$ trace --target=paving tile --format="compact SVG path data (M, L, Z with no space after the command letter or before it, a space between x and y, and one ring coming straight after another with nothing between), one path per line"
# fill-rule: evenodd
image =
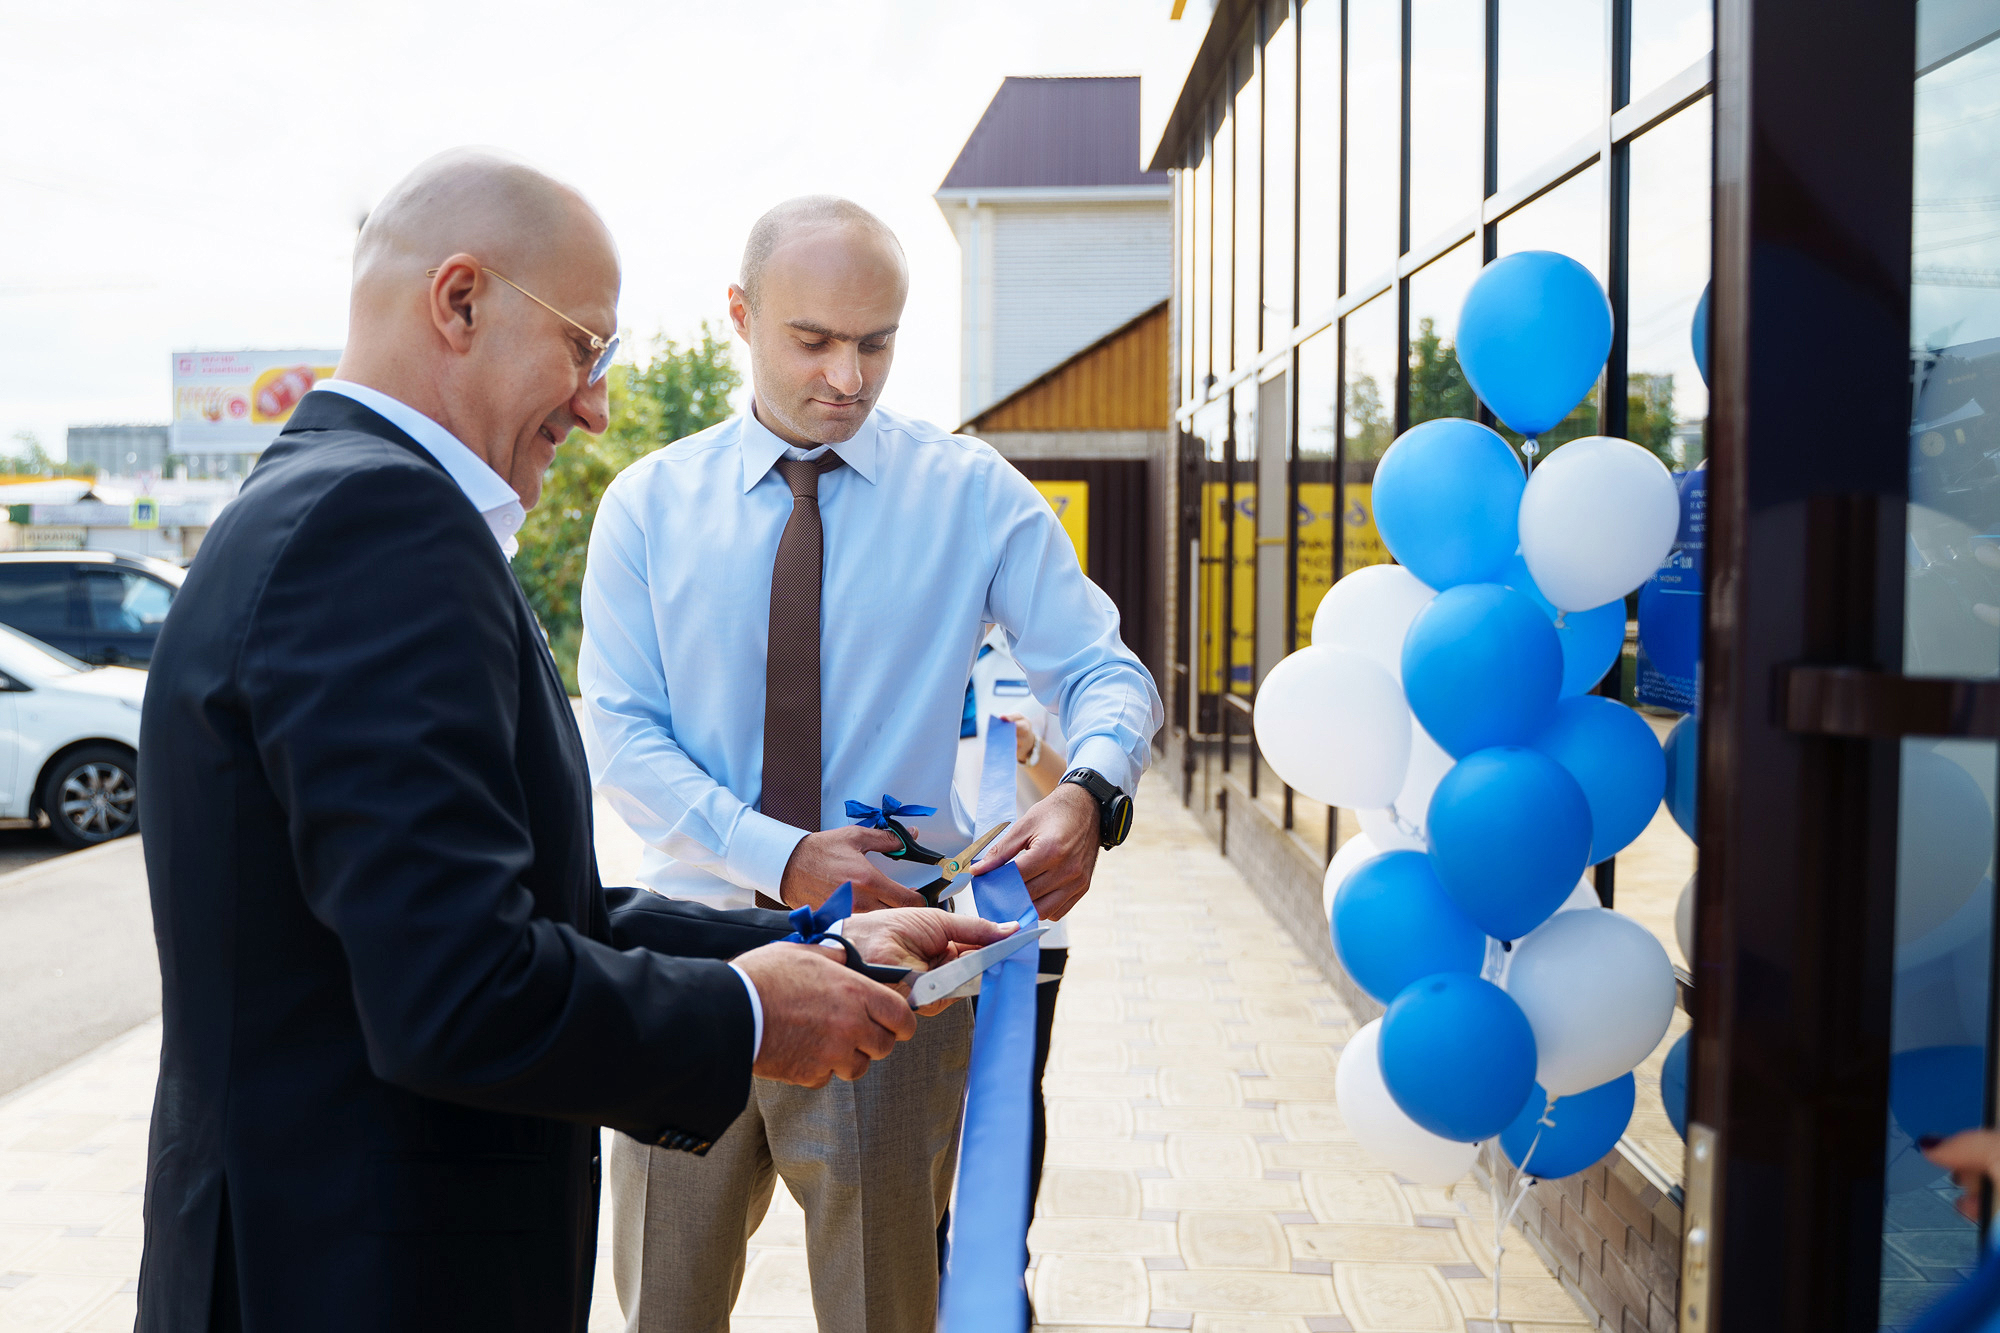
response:
M1159 1095L1164 1106L1185 1108L1236 1107L1242 1105L1243 1095L1240 1081L1234 1073L1225 1070L1165 1069L1159 1076Z
M1034 1303L1037 1317L1053 1324L1083 1323L1116 1326L1145 1326L1151 1305L1143 1260L1133 1257L1051 1254L1043 1257L1034 1274Z
M1028 1244L1031 1252L1040 1255L1066 1254L1157 1255L1174 1255L1177 1251L1176 1231L1172 1224L1128 1219L1060 1217L1044 1215L1036 1218L1029 1231Z
M1141 1182L1145 1205L1150 1208L1187 1210L1192 1209L1240 1210L1253 1209L1280 1211L1301 1209L1303 1201L1298 1184L1257 1180L1201 1179L1155 1179Z
M1124 1073L1074 1073L1051 1068L1045 1075L1043 1086L1046 1097L1127 1099L1149 1096L1155 1091L1155 1076Z
M1046 1094L1048 1121L1048 1136L1051 1142L1061 1139L1121 1139L1130 1136L1134 1128L1134 1115L1129 1103L1121 1100L1067 1099Z
M1352 1143L1352 1139L1334 1104L1330 1102L1289 1102L1277 1107L1277 1120L1287 1138L1297 1142L1335 1142Z
M121 1290L110 1295L78 1321L69 1326L70 1333L130 1333L137 1321L137 1290L127 1291Z
M1247 1134L1222 1135L1189 1133L1169 1135L1166 1145L1166 1164L1175 1176L1191 1178L1229 1178L1256 1179L1263 1175L1262 1159L1255 1141Z
M85 1314L116 1291L118 1280L104 1277L66 1274L39 1274L20 1286L0 1292L0 1328L12 1333L42 1332L53 1333Z
M1039 1212L1054 1217L1136 1218L1141 1206L1140 1182L1129 1171L1066 1168L1045 1170L1040 1195Z
M1049 1069L1070 1073L1124 1073L1131 1062L1124 1038L1081 1038L1066 1036L1052 1043Z
M735 1312L745 1315L795 1316L801 1307L810 1311L810 1282L803 1250L771 1249L757 1251L750 1257Z
M1543 1273L1533 1277L1501 1277L1501 1318L1506 1321L1532 1320L1559 1323L1567 1318L1581 1324L1586 1322L1572 1299ZM1448 1281L1466 1317L1488 1318L1492 1307L1492 1285L1489 1279Z
M1309 1333L1308 1326L1304 1318L1296 1316L1287 1317L1223 1314L1199 1312L1194 1315L1193 1329L1198 1333Z
M1284 1229L1269 1211L1190 1211L1180 1214L1177 1236L1179 1251L1190 1268L1256 1269L1283 1272L1290 1270L1292 1251Z
M1272 1169L1302 1170L1307 1169L1366 1170L1380 1169L1381 1161L1352 1141L1339 1141L1295 1143L1281 1140L1259 1144L1266 1166Z
M1336 1262L1332 1283L1338 1295L1338 1309L1361 1330L1384 1333L1451 1333L1461 1327L1462 1319L1457 1301L1442 1278L1429 1268L1416 1265Z
M1328 1222L1412 1225L1415 1217L1400 1189L1388 1173L1310 1171L1302 1173L1302 1187L1317 1220Z
M1050 1166L1141 1168L1164 1167L1164 1143L1157 1141L1108 1140L1097 1139L1073 1140L1058 1139L1052 1135L1047 1145L1045 1163Z
M1140 1131L1170 1134L1177 1132L1239 1132L1253 1134L1269 1132L1278 1129L1279 1117L1275 1109L1167 1106L1137 1109L1136 1124Z
M1338 1058L1337 1050L1332 1044L1264 1041L1258 1044L1258 1064L1275 1076L1285 1078L1332 1078L1335 1074Z
M1316 1224L1286 1228L1293 1255L1303 1258L1321 1260L1407 1262L1437 1265L1467 1261L1468 1255L1457 1233L1433 1229L1390 1225Z
M1220 1272L1192 1270L1184 1272L1157 1272L1150 1275L1153 1304L1157 1307L1220 1313L1269 1314L1276 1313L1319 1314L1338 1308L1331 1279L1323 1276L1239 1271Z

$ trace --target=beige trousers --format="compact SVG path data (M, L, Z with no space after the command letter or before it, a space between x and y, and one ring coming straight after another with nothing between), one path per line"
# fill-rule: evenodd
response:
M820 1333L933 1333L938 1301L938 1260L935 1233L952 1191L972 1024L972 1005L960 1002L936 1017L918 1019L918 1034L853 1084L837 1080L816 1091L756 1078L746 1109L703 1158L651 1147L623 1135L612 1135L613 1274L628 1333L720 1333L725 1330L745 1272L747 1240L762 1222L780 1176L805 1213L808 1270Z

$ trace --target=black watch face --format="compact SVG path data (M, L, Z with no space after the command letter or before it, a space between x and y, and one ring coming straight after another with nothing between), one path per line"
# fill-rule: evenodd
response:
M1132 826L1134 807L1130 797L1121 793L1113 798L1105 811L1103 844L1107 848L1116 847L1123 843L1129 835Z

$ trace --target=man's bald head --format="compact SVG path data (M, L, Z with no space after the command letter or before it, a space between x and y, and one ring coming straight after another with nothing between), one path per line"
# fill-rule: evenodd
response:
M607 428L607 387L589 378L599 353L616 331L620 275L616 248L604 223L578 191L531 167L488 150L459 149L432 157L394 186L369 216L356 243L348 339L338 374L396 397L444 426L496 470L531 507L556 450L574 426L597 434Z
M460 251L478 256L484 264L527 285L540 267L578 247L598 250L616 264L616 248L602 221L578 191L534 168L491 151L457 148L427 159L387 193L365 222L355 249L354 282L358 297L363 289L384 281L401 283Z
M787 200L771 208L753 224L744 251L738 284L753 308L758 304L765 272L774 253L787 242L817 231L852 228L878 241L894 255L899 266L904 264L903 250L893 231L875 214L848 199L829 195L806 195Z

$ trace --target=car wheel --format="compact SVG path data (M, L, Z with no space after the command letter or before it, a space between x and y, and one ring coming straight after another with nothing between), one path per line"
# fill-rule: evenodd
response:
M78 748L50 769L40 794L40 803L56 838L67 847L78 849L99 845L135 831L138 826L136 763L131 752L111 745L94 745Z

